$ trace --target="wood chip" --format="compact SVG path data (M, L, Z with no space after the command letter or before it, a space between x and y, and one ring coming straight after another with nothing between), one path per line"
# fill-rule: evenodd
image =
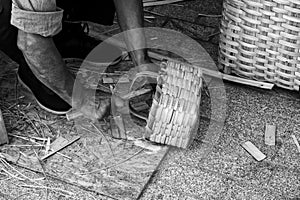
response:
M110 84L114 83L114 82L113 78L107 77L103 77L103 79L102 79L104 84Z
M274 146L276 142L276 126L274 125L266 124L265 131L265 144L267 145Z
M241 145L248 153L250 153L257 161L261 161L265 159L266 157L267 156L263 154L254 144L249 141L246 142Z
M300 152L300 146L297 139L295 135L291 135L292 138L297 147L299 154Z

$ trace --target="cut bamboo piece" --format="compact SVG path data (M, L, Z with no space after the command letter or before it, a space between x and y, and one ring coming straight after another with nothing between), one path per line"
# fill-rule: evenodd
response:
M265 144L267 145L274 146L276 142L276 126L274 125L266 124L265 131Z
M56 150L48 154L41 158L41 160L44 160L58 152L63 149L72 144L81 138L79 137L81 136L78 136L76 137L69 142L64 145Z
M5 144L6 144L10 141L8 141L8 137L4 122L1 110L0 111L0 145Z
M242 146L244 149L258 161L261 161L265 159L266 157L267 156L263 154L254 144L249 141L248 141L244 143L243 142Z
M291 135L292 138L294 142L295 143L299 153L300 153L300 146L297 139L295 135Z
M110 123L112 137L118 139L127 139L126 131L124 121L122 117L120 116L113 116L115 117L111 118Z

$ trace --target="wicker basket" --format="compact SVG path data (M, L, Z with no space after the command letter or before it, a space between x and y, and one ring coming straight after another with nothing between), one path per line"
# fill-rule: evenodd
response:
M221 32L219 50L219 68L226 73L232 73L252 79L271 82L280 87L292 90L299 90L300 80L300 0L224 0L223 11L223 15L221 23Z
M175 146L185 148L187 148L192 141L197 131L199 123L199 110L201 97L202 79L202 73L201 69L193 66L172 61L168 61L165 65L166 75L161 75L158 79L158 84L148 118L146 127L147 137L153 142Z

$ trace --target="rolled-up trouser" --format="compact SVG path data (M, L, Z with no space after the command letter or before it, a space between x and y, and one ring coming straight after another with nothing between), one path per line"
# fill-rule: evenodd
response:
M90 21L101 24L107 25L111 25L113 21L115 12L115 8L112 0L90 0L86 3L87 2L82 3L82 1L60 0L13 0L11 24L15 26L19 29L29 33L39 34L46 37L48 36L52 36L58 33L62 29L61 22L64 16L64 20L73 21ZM65 10L65 14L63 16L63 9Z
M18 29L27 33L38 34L45 37L52 36L56 35L62 28L63 10L56 6L56 0L13 0L12 5L12 11L11 24L18 28Z

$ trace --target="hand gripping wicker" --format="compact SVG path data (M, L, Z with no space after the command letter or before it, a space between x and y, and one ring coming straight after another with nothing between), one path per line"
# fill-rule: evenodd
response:
M219 68L226 73L235 73L235 74L253 79L271 82L280 87L292 90L299 90L300 80L300 0L224 0L221 27L219 64Z
M160 76L158 79L158 83L152 105L149 114L146 127L147 136L153 142L175 146L183 148L187 148L194 138L198 128L199 122L199 110L201 97L202 79L202 73L201 69L194 66L172 61L165 62L165 74Z

